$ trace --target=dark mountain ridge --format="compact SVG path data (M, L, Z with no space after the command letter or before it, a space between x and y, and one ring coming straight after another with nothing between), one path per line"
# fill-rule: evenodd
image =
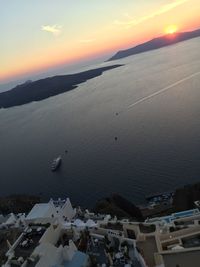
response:
M122 66L123 65L111 65L113 66L108 66L100 68L90 70L74 74L57 76L47 78L34 81L29 80L22 84L17 86L10 90L0 93L0 108L7 108L21 105L35 101L39 101L47 98L53 96L75 89L78 85L88 80L101 75L105 71Z
M126 57L136 54L142 53L148 51L157 49L174 44L187 40L198 37L200 37L200 29L196 29L198 30L187 32L183 32L165 35L157 38L155 38L142 44L136 46L125 50L118 51L114 56L107 60L110 61L115 60Z

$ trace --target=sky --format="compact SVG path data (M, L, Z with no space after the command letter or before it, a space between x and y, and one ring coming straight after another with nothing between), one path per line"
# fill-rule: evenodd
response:
M165 34L171 26L178 31L182 31L193 30L200 27L200 22L199 18L200 10L200 0L0 0L0 83L5 83L19 78L28 75L46 70L54 66L59 66L63 64L70 64L115 52L121 49L125 49L153 38Z

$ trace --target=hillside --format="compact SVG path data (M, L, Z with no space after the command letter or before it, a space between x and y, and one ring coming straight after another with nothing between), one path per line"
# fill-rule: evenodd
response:
M38 80L33 82L30 80L6 92L0 93L0 108L7 108L21 105L29 103L35 101L39 101L47 98L53 96L75 89L79 84L84 82L95 77L102 75L103 72L108 70L122 66L123 65L114 65L90 70L79 73L68 75L56 76Z
M95 213L108 214L113 215L111 216L116 216L119 218L130 218L139 221L143 221L143 217L141 212L139 208L131 202L122 196L117 194L114 194L109 197L102 199L98 201L97 202L93 210Z
M170 35L166 35L161 37L155 38L149 41L136 46L128 49L117 52L114 56L107 60L110 61L115 60L126 57L136 54L142 53L148 51L153 50L181 42L187 40L198 37L200 36L200 29L197 30L189 32L175 33Z

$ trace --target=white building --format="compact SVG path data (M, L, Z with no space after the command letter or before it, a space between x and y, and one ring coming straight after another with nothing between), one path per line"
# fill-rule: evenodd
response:
M32 255L31 258L34 263L34 258L37 262L35 266L36 267L44 267L55 266L59 267L64 266L85 267L91 266L90 265L89 257L86 254L79 251L77 249L75 245L72 240L70 240L69 245L64 247L61 245L58 247L54 246L53 244L49 243L42 242L35 250Z
M67 200L59 200L55 201L51 199L48 203L39 203L34 205L34 206L25 219L26 223L50 223L54 221L55 221L55 219L61 220L65 220L66 219L70 220L75 216L76 212L76 211L72 206L69 198L65 199Z
M5 228L19 227L21 225L19 224L24 224L25 215L24 213L20 213L16 215L12 213L11 213L6 216L0 215L0 229Z
M35 204L34 206L25 219L27 223L46 223L54 221L56 216L57 215L55 205L54 207L53 203L38 203L40 204Z

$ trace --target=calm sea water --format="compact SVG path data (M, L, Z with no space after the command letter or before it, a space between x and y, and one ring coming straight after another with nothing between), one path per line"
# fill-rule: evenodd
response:
M200 37L192 40L158 50L134 56L113 62L100 64L96 67L118 63L126 65L106 72L101 76L88 81L72 91L41 101L14 108L0 110L0 195L15 193L41 194L45 199L52 197L70 197L74 203L91 207L97 199L107 196L114 192L118 192L136 203L143 203L145 195L156 192L170 190L188 183L200 182L200 72ZM52 159L58 155L62 155L63 163L60 170L56 173L51 172L50 167Z

